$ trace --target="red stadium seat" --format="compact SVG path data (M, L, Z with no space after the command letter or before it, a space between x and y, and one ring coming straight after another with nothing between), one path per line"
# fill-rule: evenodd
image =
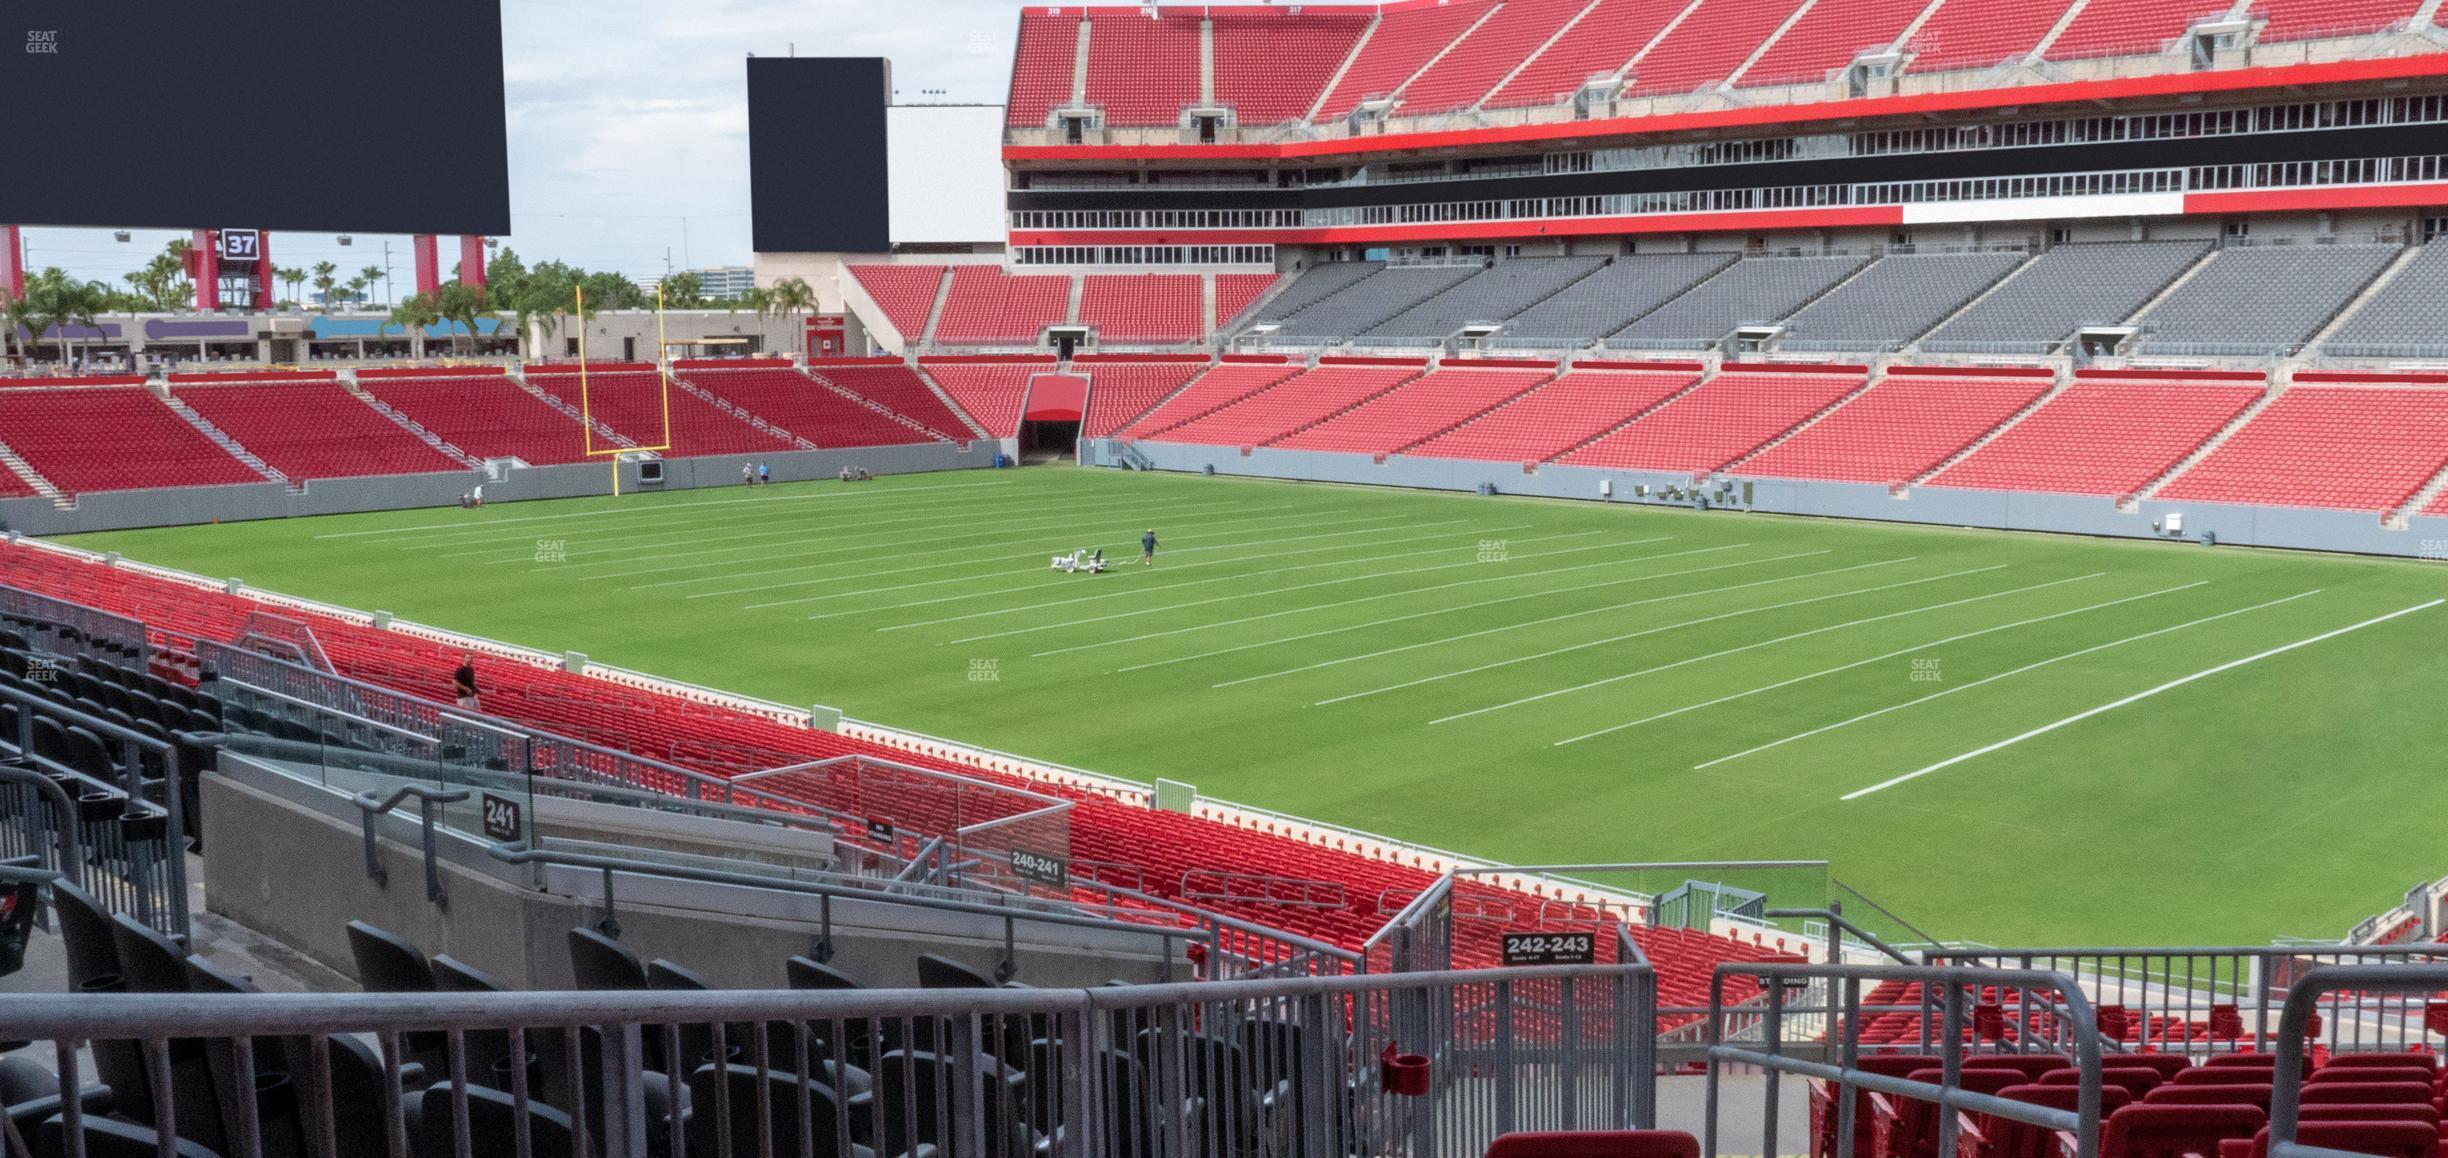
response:
M2123 1107L2108 1118L2101 1148L2102 1158L2184 1158L2189 1155L2216 1156L2218 1144L2228 1140L2249 1140L2266 1125L2266 1110L2252 1105L2168 1105L2147 1103Z

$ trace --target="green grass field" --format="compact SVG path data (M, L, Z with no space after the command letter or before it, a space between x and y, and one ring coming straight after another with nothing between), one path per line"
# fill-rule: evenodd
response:
M1828 857L1839 876L1941 937L2003 943L2224 943L2337 933L2443 869L2441 755L2448 750L2447 567L2373 560L1239 480L1041 469L105 534L74 541L144 560L789 702L834 704L853 715L1135 778L1177 777L1218 796L1519 863ZM1049 572L1050 554L1101 544L1116 570L1095 578ZM1137 534L1152 525L1164 543L1155 568L1138 567Z

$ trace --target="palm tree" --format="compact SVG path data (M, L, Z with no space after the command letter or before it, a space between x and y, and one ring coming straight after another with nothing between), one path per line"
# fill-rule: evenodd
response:
M289 286L289 295L292 303L298 303L301 298L301 288L307 277L306 271L291 267L275 268L274 274L277 280Z
M102 282L73 280L62 268L50 267L27 280L24 297L8 304L12 322L27 334L20 342L30 361L32 345L46 332L57 331L63 366L73 363L72 326L97 326L96 316L108 309L111 292Z
M471 350L475 339L477 322L482 318L490 316L485 291L461 281L455 281L440 287L433 309L444 320L456 323L462 328Z
M361 269L358 280L362 281L366 286L370 287L380 284L385 284L387 289L387 274L383 266L370 265ZM386 291L386 300L388 295Z
M397 303L390 313L387 324L399 326L405 335L422 335L432 326L444 320L434 298L424 294L415 294Z
M313 284L321 296L321 303L324 309L328 310L332 308L334 292L338 284L336 263L327 260L318 263L312 267L313 277Z
M684 271L667 276L661 284L662 303L669 309L694 309L702 307L705 300L701 281L696 273Z
M345 282L345 291L350 300L360 308L364 307L368 300L368 281L361 274Z
M13 342L19 357L31 363L31 342L34 307L30 298L11 295L5 286L0 286L0 347Z
M768 304L773 314L786 322L797 313L813 313L817 306L816 293L803 278L791 277L777 282L768 293Z

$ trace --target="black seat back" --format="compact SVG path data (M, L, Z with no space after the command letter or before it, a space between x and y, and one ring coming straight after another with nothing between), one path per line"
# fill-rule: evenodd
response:
M360 986L367 992L388 993L433 992L436 987L433 971L423 953L403 938L361 921L352 921L345 927Z
M568 940L577 988L583 990L612 991L644 990L649 988L645 967L636 954L621 943L592 928L581 927L570 930Z

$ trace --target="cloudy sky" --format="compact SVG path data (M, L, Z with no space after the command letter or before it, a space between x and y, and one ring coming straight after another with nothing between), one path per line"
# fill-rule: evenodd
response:
M1005 91L1020 0L912 0L880 5L868 0L503 0L513 234L505 242L531 261L548 257L643 277L681 268L747 263L750 258L744 60L749 55L882 55L893 60L900 102L1000 103ZM116 283L175 235L140 231L128 245L115 244L108 230L29 230L30 265L60 265L83 277ZM410 280L405 238L358 234L351 249L324 235L274 236L271 245L276 264L301 268L329 259L346 271L384 263L387 239L395 289Z

